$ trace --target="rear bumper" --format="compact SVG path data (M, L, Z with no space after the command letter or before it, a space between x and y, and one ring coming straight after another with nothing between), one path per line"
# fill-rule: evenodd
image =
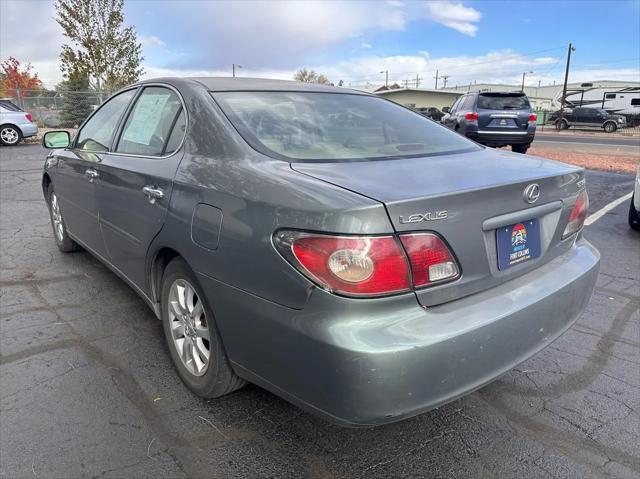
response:
M419 306L413 293L384 299L364 300L342 298L317 290L313 292L304 310L292 310L256 297L201 275L202 287L208 291L215 290L216 317L228 353L236 371L242 376L300 406L333 422L348 426L371 426L395 421L424 412L462 396L488 383L548 345L573 324L586 307L595 285L599 264L599 253L587 241L580 239L568 252L535 270L498 287L438 306L425 309Z
M481 130L467 133L467 136L477 142L489 146L498 145L529 144L534 140L535 134L535 129L530 129L526 131L521 130L507 133L503 132L494 132Z
M38 128L36 124L32 123L25 123L23 124L16 125L20 128L23 138L34 136L38 133Z

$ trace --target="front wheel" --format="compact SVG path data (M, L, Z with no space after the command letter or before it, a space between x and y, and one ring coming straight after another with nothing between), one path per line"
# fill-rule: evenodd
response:
M561 131L559 130L564 130L569 128L569 126L566 120L562 120L562 121L559 120L555 122L555 126L556 130Z
M526 153L530 147L531 143L526 144L512 145L512 151L517 153L526 154Z
M220 397L240 388L247 384L233 372L217 329L212 311L207 304L194 274L184 260L178 257L170 262L163 275L161 300L162 304L162 321L166 339L173 362L180 377L187 387L199 396L206 398Z
M640 231L640 216L635 208L634 203L634 198L633 195L630 204L628 218L629 226L636 231Z
M617 127L615 123L611 122L609 122L604 125L604 131L608 133L612 133L616 131Z
M52 186L49 186L48 193L48 204L50 215L51 223L57 247L61 251L66 253L76 251L80 249L79 245L72 239L68 236L66 225L60 207L59 200Z
M20 131L15 127L9 125L5 125L0 128L0 144L8 146L14 146L18 144L22 136Z

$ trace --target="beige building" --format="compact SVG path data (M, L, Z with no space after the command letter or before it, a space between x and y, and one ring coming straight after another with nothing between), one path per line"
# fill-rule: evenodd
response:
M451 106L456 99L465 92L458 92L447 90L440 90L408 88L400 88L375 92L375 94L383 97L410 108L416 108L435 107L440 109Z

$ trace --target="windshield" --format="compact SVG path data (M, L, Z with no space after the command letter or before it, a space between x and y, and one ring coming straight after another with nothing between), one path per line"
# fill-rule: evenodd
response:
M478 98L478 109L504 110L509 109L528 109L530 106L528 99L524 94L480 94Z
M477 149L476 145L463 137L440 126L428 119L384 99L363 95L304 92L222 92L214 94L215 99L247 142L257 150L276 158L305 161L375 159L394 157L422 156Z

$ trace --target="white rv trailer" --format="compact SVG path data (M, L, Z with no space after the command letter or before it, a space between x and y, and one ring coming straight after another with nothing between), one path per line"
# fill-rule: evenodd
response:
M590 87L568 89L565 101L565 108L584 107L599 108L604 109L610 113L619 114L636 118L640 116L640 87L608 88ZM557 108L561 108L562 98L562 89L555 96L552 101L552 105Z

